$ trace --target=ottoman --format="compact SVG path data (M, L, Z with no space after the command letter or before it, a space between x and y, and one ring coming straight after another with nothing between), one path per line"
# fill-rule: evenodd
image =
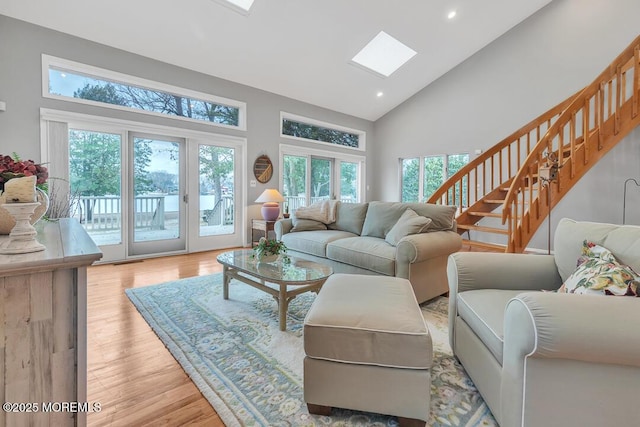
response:
M334 274L325 282L304 321L304 398L310 414L329 415L332 407L343 408L397 416L401 426L424 426L429 417L431 384L430 371L433 355L431 338L409 280L383 276Z

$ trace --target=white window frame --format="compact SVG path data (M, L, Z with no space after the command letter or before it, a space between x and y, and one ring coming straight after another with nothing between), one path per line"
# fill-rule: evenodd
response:
M247 245L248 232L245 226L248 220L246 183L247 169L247 139L242 137L198 131L164 125L152 124L123 119L112 118L45 108L40 108L41 147L41 161L47 163L59 161L55 154L58 149L50 144L47 129L47 122L52 121L70 124L75 128L86 130L120 134L122 138L127 138L128 132L151 132L173 137L185 138L187 142L187 152L194 151L191 147L205 141L236 149L237 157L237 170L238 206L236 213L236 228L235 233L227 235L200 236L193 224L197 223L197 216L192 209L186 218L191 224L186 235L186 250L174 253L188 253ZM131 259L143 259L149 256L133 256L128 254L128 249L123 242L120 246L112 245L113 252L105 252L105 256L99 263L110 262ZM188 194L198 194L199 173L187 170L185 176ZM123 209L129 209L127 198L128 178L124 175L122 183ZM127 156L127 150L123 150L120 156ZM123 224L123 233L127 231L128 226ZM110 246L103 246L106 250L111 251ZM192 153L192 160L196 160ZM162 256L170 254L164 252ZM123 161L128 159L123 157Z
M337 165L340 161L359 164L360 169L358 182L360 199L359 203L366 202L366 195L365 191L366 183L366 157L362 156L331 151L290 145L286 144L280 144L279 151L279 163L284 166L284 156L287 155L309 157L320 157L334 160L334 164L332 173L333 185L333 197L340 201L340 169ZM284 167L281 167L279 174L279 189L283 191L284 185ZM308 198L310 197L311 189L310 179L306 179L305 190ZM308 165L307 170L307 174L311 173ZM335 144L327 144L332 146Z
M284 138L315 143L334 148L338 147L350 150L366 151L366 131L355 129L298 115L282 111L280 113L280 136ZM353 147L321 141L299 137L283 134L283 120L285 119L295 121L310 125L322 127L334 130L358 135L358 147Z
M245 102L234 100L158 82L129 75L45 54L42 54L42 96L47 98L112 109L154 116L224 128L246 131L247 115L247 106ZM217 104L238 108L238 126L195 119L187 117L177 116L96 101L53 94L49 92L49 71L51 67L57 68L109 81L168 93Z
M449 156L464 155L469 156L468 164L472 160L469 152L460 152L456 153L435 154L404 157L400 158L398 163L399 167L399 198L402 199L403 169L403 161L419 158L419 183L418 202L425 202L427 199L424 194L424 179L426 158L439 157L443 158L443 171L444 183L450 178L449 169Z

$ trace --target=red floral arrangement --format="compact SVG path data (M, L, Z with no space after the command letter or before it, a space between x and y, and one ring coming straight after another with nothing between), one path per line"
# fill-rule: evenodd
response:
M13 156L4 155L0 155L0 190L4 190L4 184L11 179L28 176L36 176L37 178L36 184L40 187L45 184L49 176L47 168L39 164L37 164L32 160L21 160L14 152Z

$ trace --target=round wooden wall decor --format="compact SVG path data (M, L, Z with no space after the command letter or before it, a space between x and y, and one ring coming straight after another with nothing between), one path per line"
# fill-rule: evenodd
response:
M272 163L270 159L267 155L261 155L255 160L253 169L255 177L259 183L267 183L271 179L273 172L273 168Z

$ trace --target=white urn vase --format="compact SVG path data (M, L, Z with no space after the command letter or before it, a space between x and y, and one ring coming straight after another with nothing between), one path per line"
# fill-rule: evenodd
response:
M35 210L35 211L31 216L30 223L33 225L44 216L48 209L49 205L49 199L46 193L38 188L36 188L36 193L37 201L41 203ZM8 235L16 224L14 217L4 208L0 207L0 235ZM4 194L0 194L0 206L6 202L6 198Z

